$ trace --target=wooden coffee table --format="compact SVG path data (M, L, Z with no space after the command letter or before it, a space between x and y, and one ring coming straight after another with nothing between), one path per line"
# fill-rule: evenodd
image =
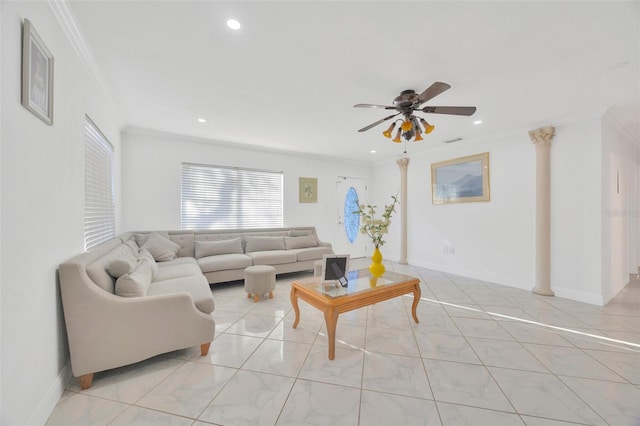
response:
M349 282L347 287L337 287L332 283L323 285L320 276L292 281L290 297L295 314L294 330L300 321L300 313L298 303L299 298L307 302L324 313L325 321L328 335L329 349L328 358L332 361L335 357L335 337L338 315L342 313L394 298L409 293L413 293L412 315L415 322L419 323L416 312L421 295L420 282L417 278L393 272L385 272L383 276L376 279L372 277L368 269L362 269L349 272L347 276Z

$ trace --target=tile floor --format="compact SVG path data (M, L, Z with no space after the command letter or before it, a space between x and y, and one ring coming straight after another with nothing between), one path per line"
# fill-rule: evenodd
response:
M640 425L640 282L632 282L607 306L599 307L558 298L538 296L531 292L429 270L388 263L387 268L420 277L423 297L418 308L419 325L410 320L411 296L398 298L342 315L338 319L336 360L327 360L327 340L321 313L301 300L301 322L296 330L292 329L293 315L289 298L289 281L304 274L279 276L273 300L263 298L258 304L247 298L241 283L213 287L217 333L208 357L200 357L198 347L158 356L137 364L96 374L92 388L81 393L77 379L73 379L46 424L53 425L274 425L549 425L572 424L607 425ZM366 259L355 259L351 267L366 267Z

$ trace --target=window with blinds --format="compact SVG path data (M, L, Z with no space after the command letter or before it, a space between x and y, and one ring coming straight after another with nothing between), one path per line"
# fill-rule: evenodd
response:
M84 213L84 240L85 250L111 238L115 237L115 188L114 165L114 148L87 115L85 122L85 190Z
M181 182L181 229L214 229L283 227L283 173L270 171L183 163Z

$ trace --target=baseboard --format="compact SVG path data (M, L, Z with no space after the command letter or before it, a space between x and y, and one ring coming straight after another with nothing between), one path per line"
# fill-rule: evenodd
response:
M72 376L70 365L66 364L59 373L57 377L50 386L45 395L33 412L26 424L32 425L41 424L45 424L61 397L68 383Z

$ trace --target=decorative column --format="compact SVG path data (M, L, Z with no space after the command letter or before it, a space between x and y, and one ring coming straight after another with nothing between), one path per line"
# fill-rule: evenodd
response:
M401 220L401 252L399 262L401 264L407 264L407 192L407 170L409 162L409 158L402 158L396 161L396 162L400 169L401 175L401 192L400 196L401 208L400 216Z
M550 287L550 147L555 129L551 125L528 132L536 150L536 266L535 286L531 291L537 294L548 296L553 296L554 294Z

